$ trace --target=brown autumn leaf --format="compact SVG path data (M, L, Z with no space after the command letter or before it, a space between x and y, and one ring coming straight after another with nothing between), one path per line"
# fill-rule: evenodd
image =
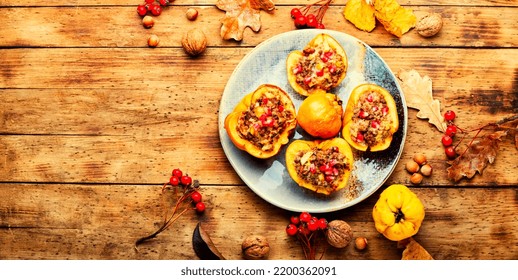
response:
M225 16L221 21L222 24L220 32L221 37L225 40L233 39L240 42L243 38L243 34L246 27L250 27L253 31L257 32L261 29L260 10L273 11L276 5L270 0L218 0L216 4L217 8L226 12Z
M427 76L421 77L419 73L415 70L406 71L402 70L396 74L404 94L407 105L407 107L419 110L417 117L421 119L428 119L430 123L434 125L440 132L444 132L447 125L441 112L440 103L437 99L433 99L432 88L432 80Z
M488 164L492 164L496 157L499 146L499 142L503 136L507 135L507 131L497 131L484 136L481 139L473 141L472 145L469 145L466 151L461 151L460 155L454 160L448 163L452 166L447 168L448 178L456 182L460 181L461 179L465 177L469 179L475 176L477 172L481 174Z

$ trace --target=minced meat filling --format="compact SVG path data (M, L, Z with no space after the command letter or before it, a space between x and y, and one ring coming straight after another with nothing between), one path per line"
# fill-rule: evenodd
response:
M342 56L335 51L334 49L320 45L307 47L303 51L304 56L301 57L299 62L292 70L296 77L296 82L302 87L307 90L314 88L322 89L327 91L336 85L342 74L346 69Z
M385 100L382 94L374 91L370 91L362 94L359 99L354 108L351 127L350 125L350 132L352 139L359 143L364 143L369 146L373 146L382 141L388 136L390 135L389 131L391 128L393 121L388 113L389 109Z
M288 121L296 118L290 110L286 110L280 98L277 97L273 94L268 94L259 99L248 108L248 110L243 113L239 119L237 129L241 136L242 137L252 143L257 147L264 151L269 151L273 149L273 145L285 129Z
M346 171L350 170L350 167L344 154L340 153L339 148L335 146L327 149L314 148L310 150L299 151L294 162L298 176L305 181L317 187L328 189L331 192L337 188L340 180Z

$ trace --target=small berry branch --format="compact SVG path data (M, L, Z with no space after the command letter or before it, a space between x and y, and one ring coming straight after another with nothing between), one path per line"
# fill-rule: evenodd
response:
M199 213L205 212L205 205L202 201L202 197L198 190L199 186L199 182L196 180L193 181L191 177L183 174L183 172L179 169L174 169L168 183L164 183L162 189L163 194L168 188L172 188L174 196L178 197L170 215L167 210L162 224L156 231L149 235L139 238L135 243L135 248L138 252L138 245L156 237L159 234L167 229L187 211L193 208L190 204L195 204L194 209Z

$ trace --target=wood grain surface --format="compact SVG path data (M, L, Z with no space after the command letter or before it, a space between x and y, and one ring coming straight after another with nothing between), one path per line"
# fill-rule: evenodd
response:
M0 259L196 259L191 242L192 232L197 223L201 222L221 252L229 259L242 259L241 242L249 234L261 234L267 237L272 249L269 259L304 259L297 241L286 236L284 230L292 213L272 206L256 195L245 185L229 164L219 142L218 109L223 90L236 65L256 46L268 38L295 29L288 12L293 8L313 1L278 0L274 13L261 12L262 28L257 34L247 28L242 42L225 41L219 36L220 22L224 12L215 7L216 1L177 0L173 6L166 8L152 29L144 29L135 10L140 1L116 0L59 1L26 1L0 0L0 12L4 17L0 41ZM413 30L399 39L387 33L380 24L370 33L359 31L341 16L345 0L334 2L323 20L327 28L348 33L373 47L394 72L413 69L432 78L434 96L444 108L457 112L456 124L468 130L518 114L518 1L461 0L451 1L398 1L403 5L413 9L418 18L429 12L440 12L444 19L444 27L437 36L425 40ZM417 110L409 109L407 138L400 162L386 184L400 183L410 186L426 206L426 218L416 238L437 260L518 259L518 151L511 134L501 141L496 161L472 179L454 183L447 178L448 165L440 139L443 135L424 120L416 119ZM350 246L343 250L329 249L323 259L401 259L401 252L395 244L376 232L371 213L380 191L354 207L321 215L328 219L342 219L350 223L356 236L365 236L369 242L368 250L360 252ZM155 231L169 203L160 189L177 166L199 181L208 209L202 216L189 211L158 237L134 250L134 240ZM403 165L417 153L424 153L434 168L433 175L418 186L412 186ZM208 49L200 58L189 58L181 48L180 39L190 28L200 28L207 34ZM193 6L200 11L199 19L191 23L184 16L186 9ZM161 38L158 48L147 48L147 38L152 32Z

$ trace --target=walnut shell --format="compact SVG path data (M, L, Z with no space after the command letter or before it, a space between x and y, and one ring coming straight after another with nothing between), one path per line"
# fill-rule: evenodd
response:
M419 20L419 21L416 26L416 29L419 34L424 37L431 37L435 35L441 30L443 23L442 17L440 14L436 13L429 13Z
M328 225L326 233L327 240L330 245L336 248L344 248L348 246L352 241L353 237L352 229L348 223L342 220L332 220Z
M202 30L196 29L191 29L184 35L181 42L184 49L187 54L193 57L197 56L204 52L207 46L207 40L205 35Z
M263 236L257 235L253 235L255 236L250 236L245 239L242 244L242 251L245 258L251 260L255 260L264 259L268 257L270 250L269 244L267 239Z

